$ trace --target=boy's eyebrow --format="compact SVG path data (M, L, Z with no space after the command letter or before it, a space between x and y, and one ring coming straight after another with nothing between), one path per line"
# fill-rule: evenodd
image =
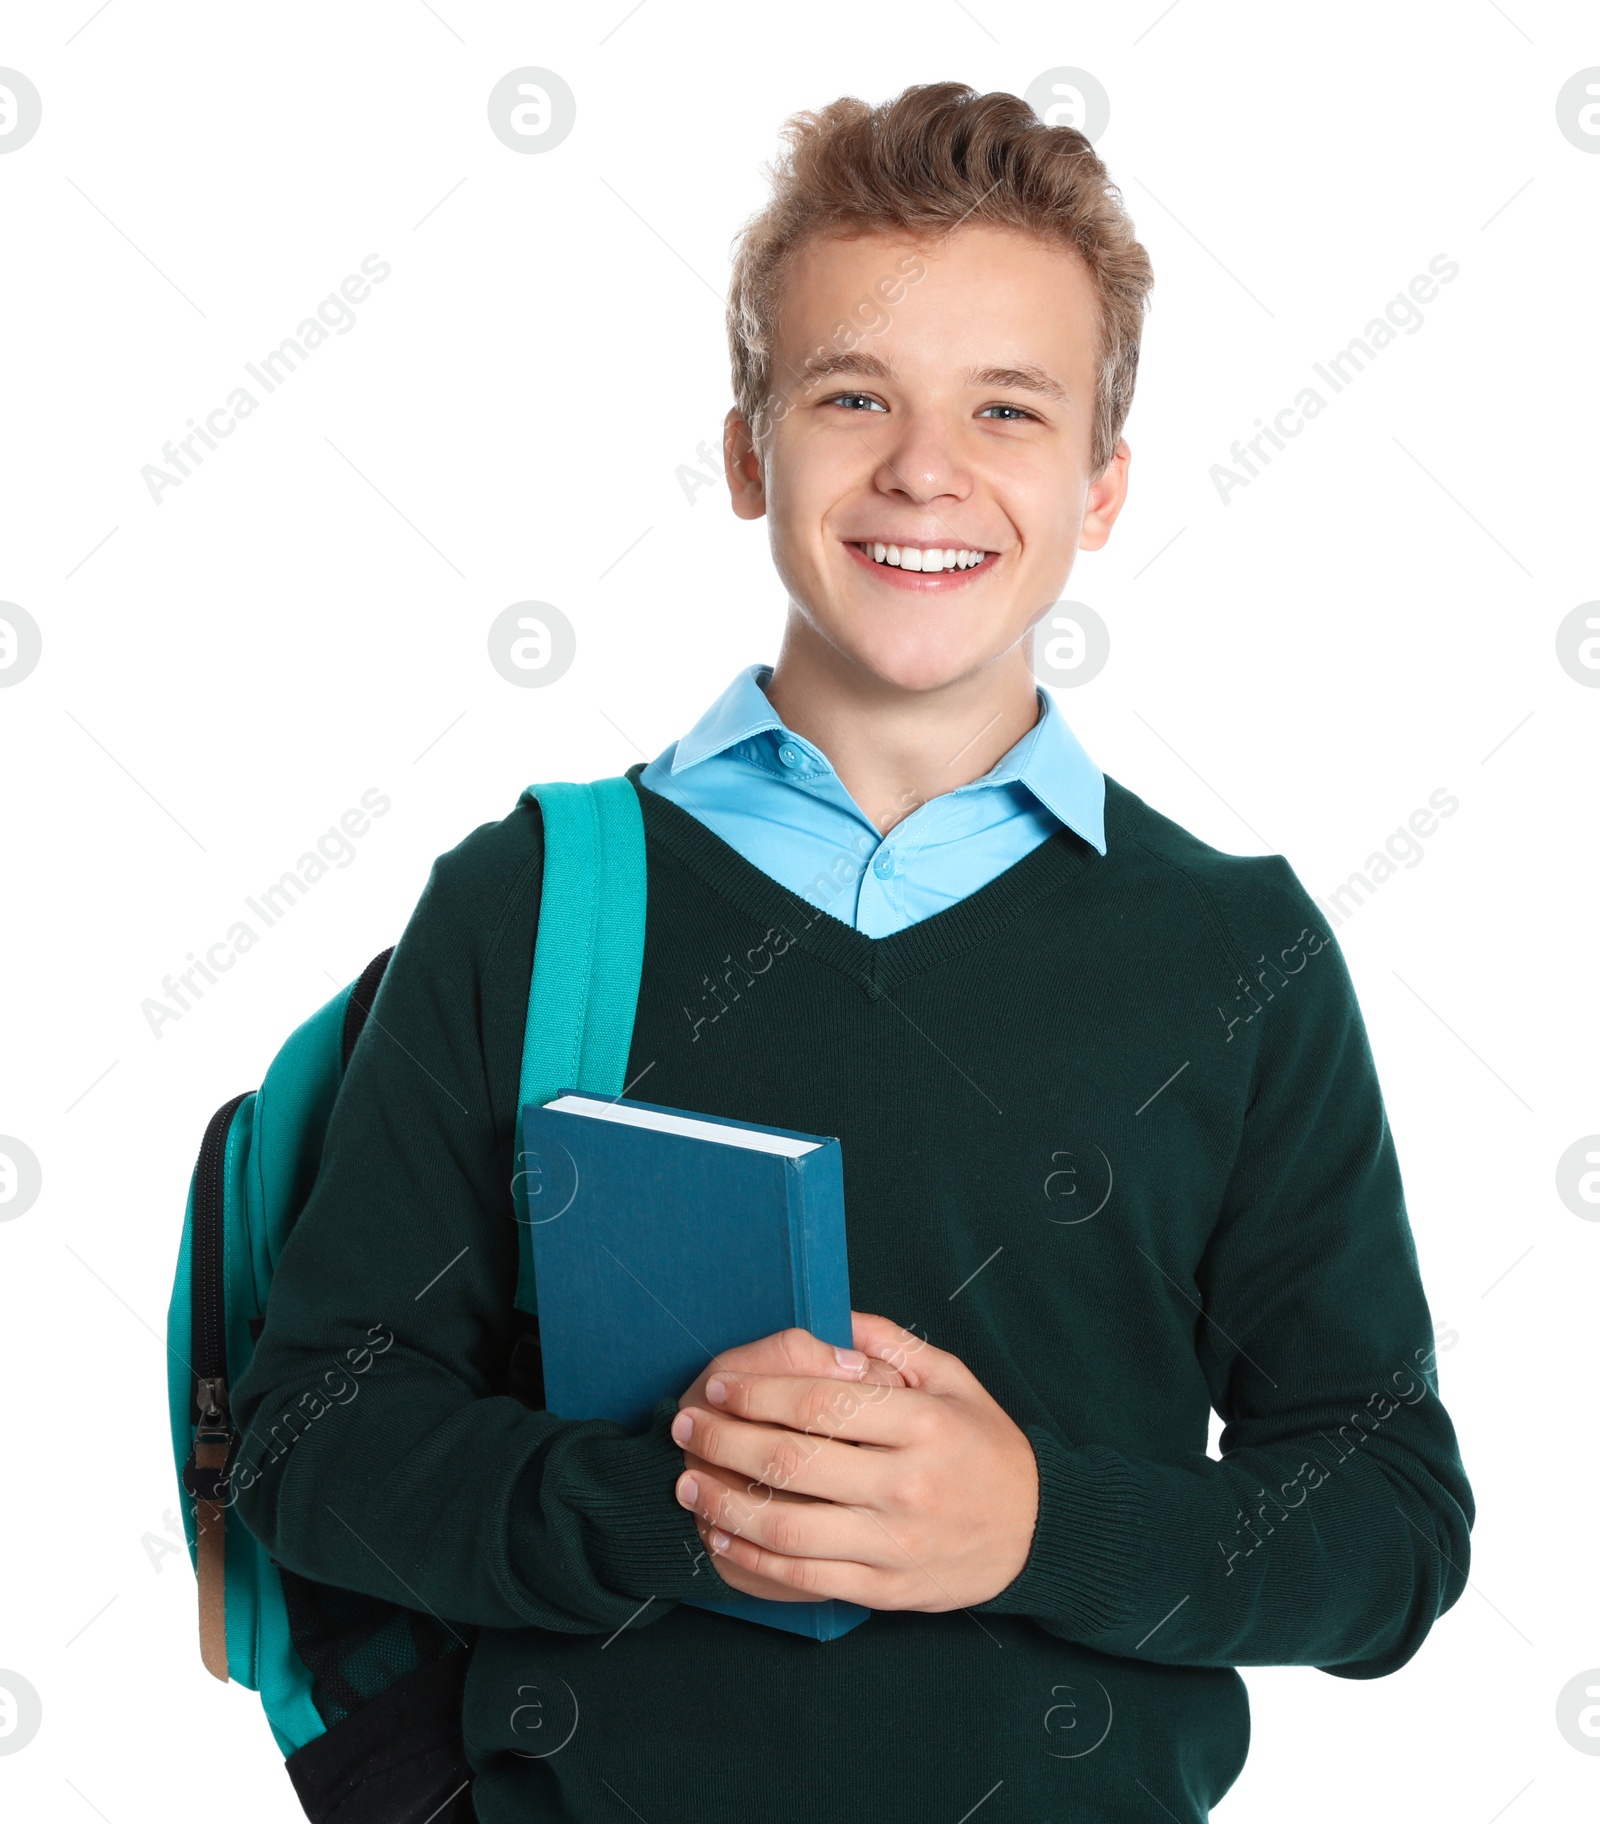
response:
M1017 367L996 366L968 370L964 377L966 384L973 387L988 386L1036 392L1062 404L1068 400L1067 391L1042 368L1030 364ZM850 375L888 379L893 377L892 367L881 358L865 351L841 351L816 354L803 364L802 372L807 385L835 375Z
M1015 390L1034 391L1062 404L1068 400L1067 391L1042 368L1029 364L1019 367L991 367L978 370L970 370L966 376L967 384L974 386L989 386Z
M801 373L804 383L808 384L835 375L856 375L880 378L892 377L892 368L880 358L864 351L835 350L830 352L814 354L802 364Z

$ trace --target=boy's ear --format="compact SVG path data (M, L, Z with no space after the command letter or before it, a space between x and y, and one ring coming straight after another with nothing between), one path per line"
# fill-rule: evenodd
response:
M1111 460L1089 488L1079 548L1088 552L1102 549L1109 538L1112 527L1126 500L1131 452L1126 439L1119 439Z
M725 471L734 512L743 519L757 519L764 515L766 508L763 467L750 427L737 408L731 408L725 418L724 441Z

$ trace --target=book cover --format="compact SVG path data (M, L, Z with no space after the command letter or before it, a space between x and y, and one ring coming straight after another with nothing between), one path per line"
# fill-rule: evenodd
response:
M608 1418L641 1430L662 1397L681 1395L716 1354L797 1324L836 1346L852 1345L841 1150L837 1139L702 1115L661 1105L568 1090L547 1104L523 1108L524 1152L547 1410L565 1418ZM701 1608L820 1639L834 1638L867 1619L870 1609L839 1601L788 1604L740 1594L723 1601L684 1599Z

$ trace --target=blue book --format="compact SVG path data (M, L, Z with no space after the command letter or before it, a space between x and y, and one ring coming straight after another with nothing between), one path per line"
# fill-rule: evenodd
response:
M660 1105L570 1091L522 1111L546 1409L567 1418L608 1418L642 1431L662 1397L681 1395L717 1353L796 1325L837 1346L852 1346L840 1144L836 1139L690 1113ZM869 1608L841 1601L781 1602L739 1594L722 1601L686 1598L693 1606L823 1640L840 1636L869 1617Z

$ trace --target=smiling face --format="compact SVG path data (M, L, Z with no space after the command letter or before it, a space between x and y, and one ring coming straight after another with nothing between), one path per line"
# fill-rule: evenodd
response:
M895 691L928 692L972 678L1005 657L1027 670L1025 635L1061 595L1077 550L1103 546L1125 496L1128 449L1123 442L1100 477L1091 472L1099 301L1077 254L1008 229L970 223L933 242L880 234L809 241L793 262L774 343L771 386L786 402L757 449L739 412L729 413L726 444L735 511L748 519L768 515L774 563L790 595L790 633L825 642L833 657ZM862 319L862 300L890 298L902 283L903 295L877 312L888 324L845 350L837 326Z

